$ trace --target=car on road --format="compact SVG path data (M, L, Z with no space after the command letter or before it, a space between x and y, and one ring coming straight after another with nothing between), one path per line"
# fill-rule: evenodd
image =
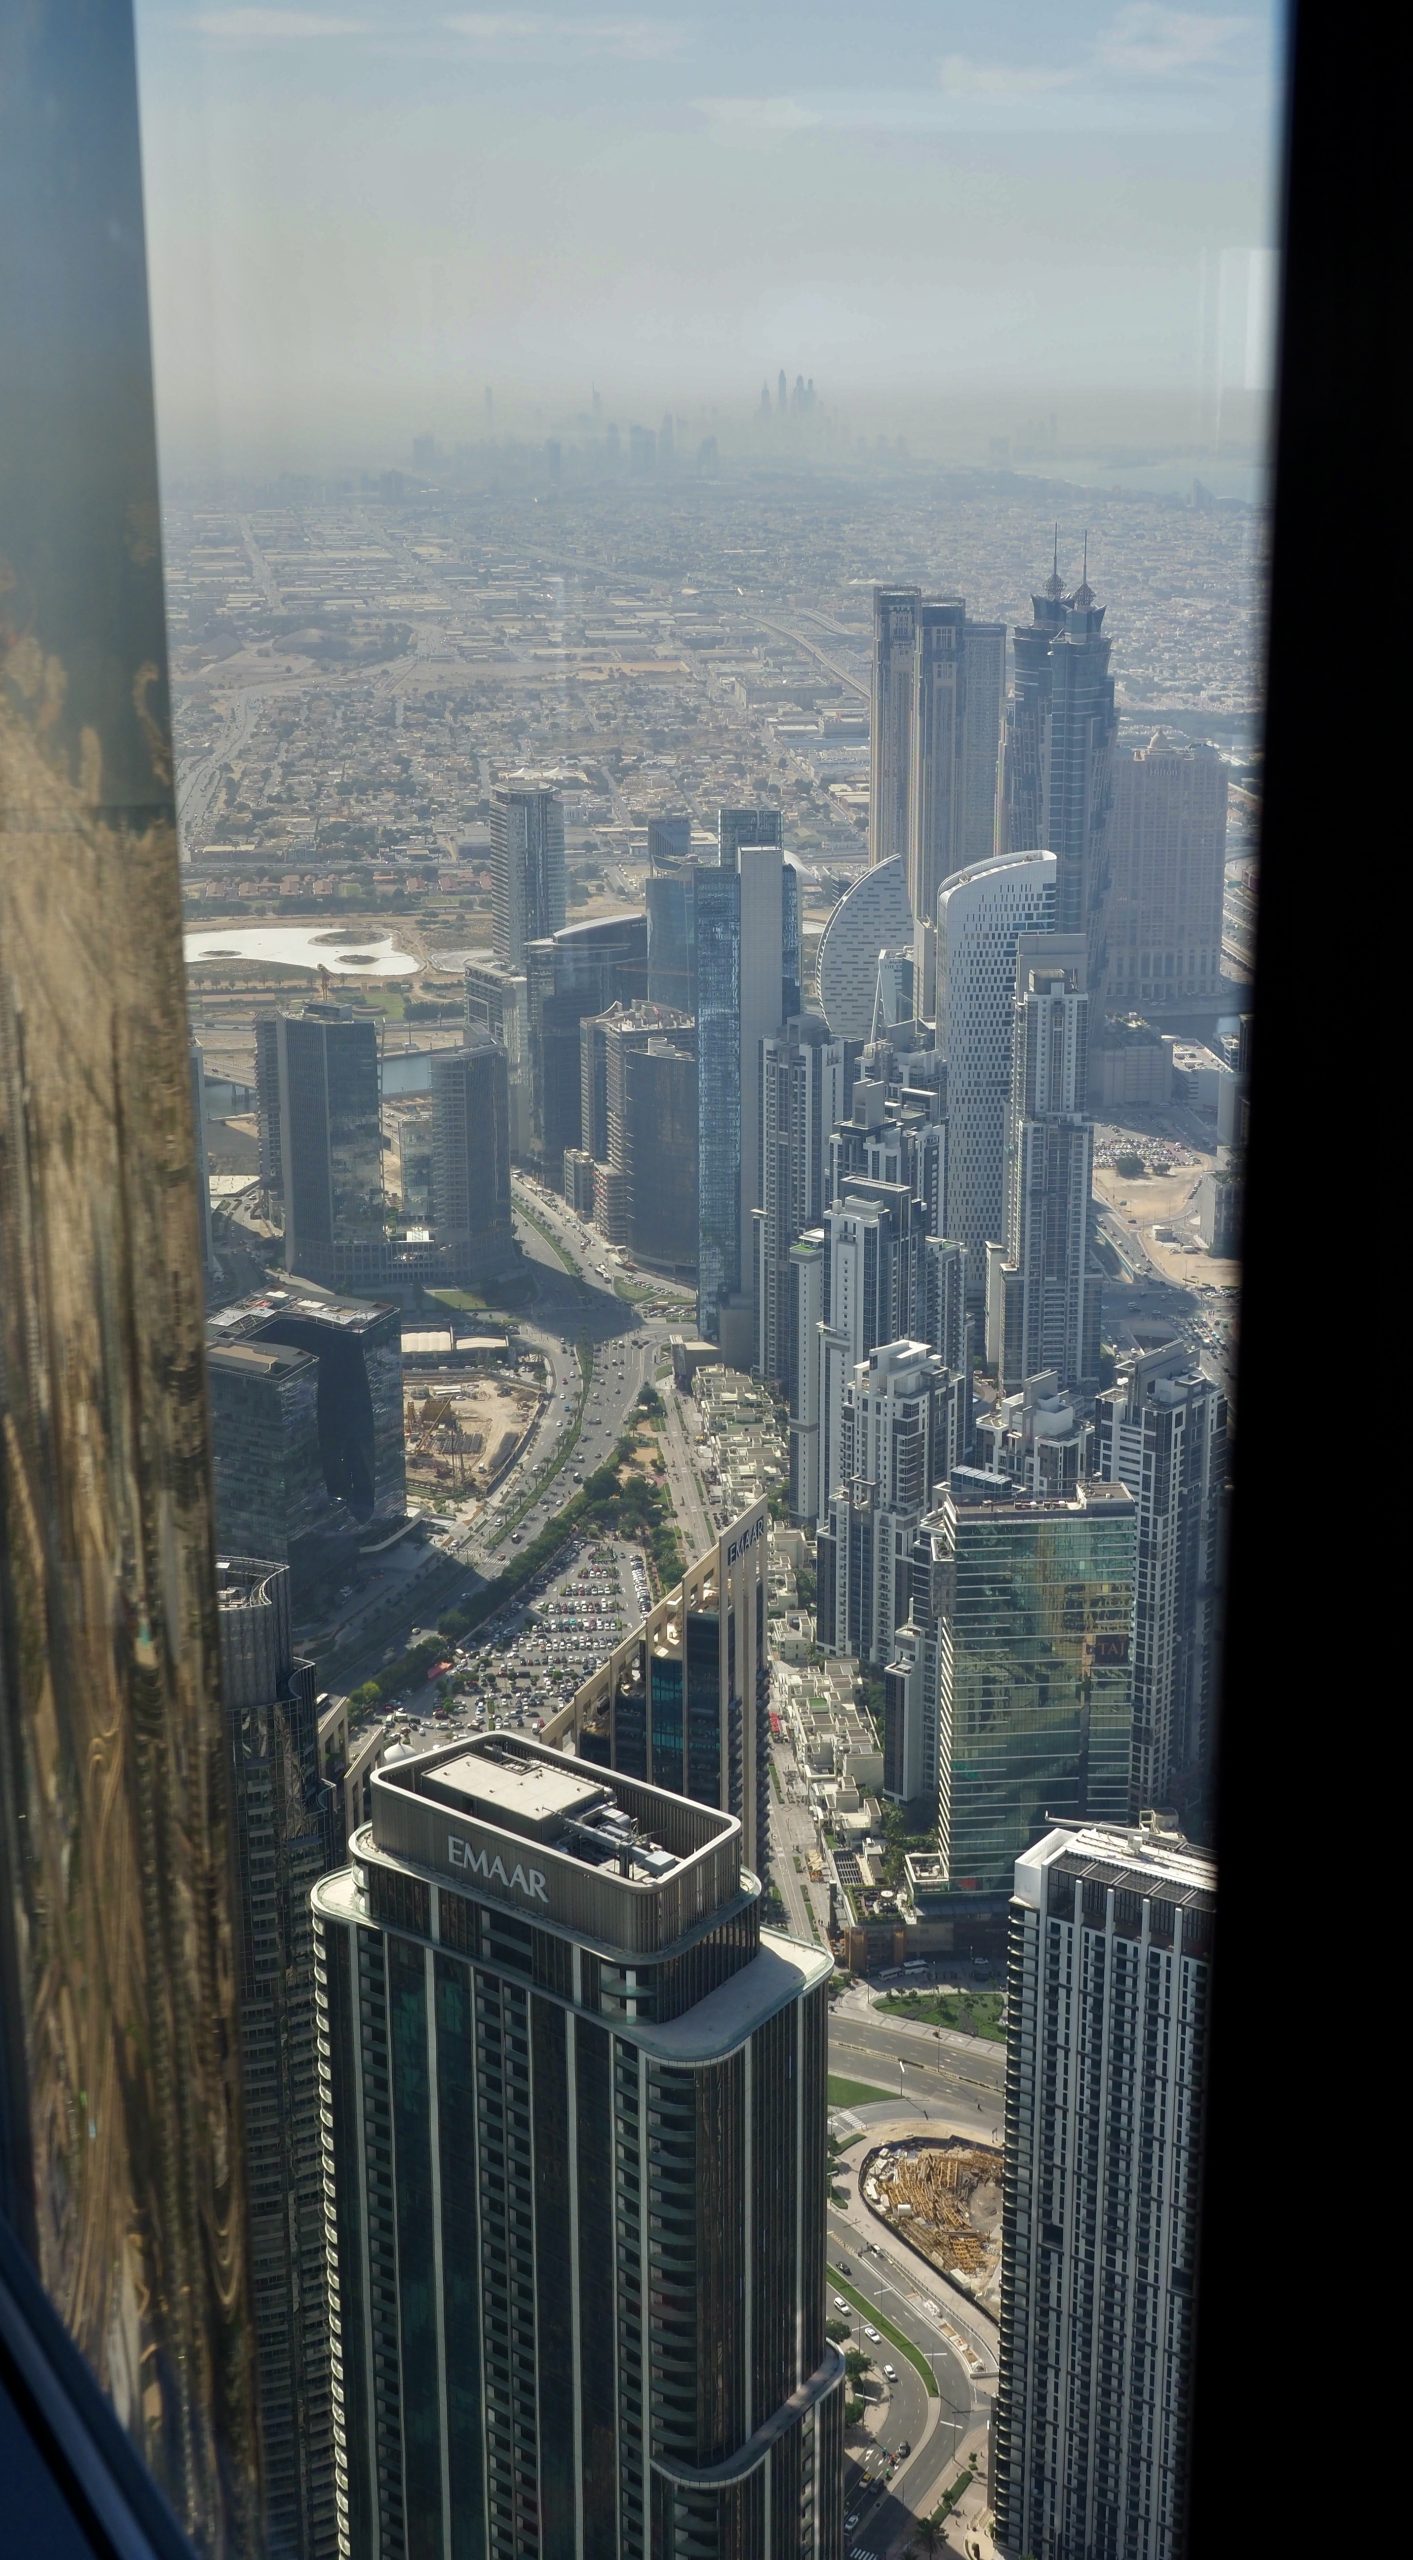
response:
M897 2448L897 2456L900 2461L906 2459L911 2453L912 2448L909 2440L904 2439Z
M881 2343L881 2333L869 2323L864 2322L864 2335L873 2343Z
M896 2383L898 2378L896 2368L890 2363L885 2362L882 2368L884 2378L891 2383Z

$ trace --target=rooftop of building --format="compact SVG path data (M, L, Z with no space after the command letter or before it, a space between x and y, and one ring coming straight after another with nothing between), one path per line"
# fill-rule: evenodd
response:
M1217 1869L1211 1854L1188 1841L1170 1818L1159 1812L1147 1812L1134 1824L1059 1826L1034 1846L1018 1864L1017 1887L1020 1891L1020 1866L1051 1867L1081 1880L1112 1885L1126 1891L1153 1892L1199 1910L1216 1909Z
M942 1503L950 1502L956 1510L997 1509L1013 1515L1030 1517L1041 1514L1070 1515L1108 1510L1120 1513L1134 1509L1134 1498L1124 1485L1094 1478L1081 1481L1073 1495L1041 1495L1025 1491L1010 1478L986 1469L958 1467L941 1490Z
M254 1292L207 1317L207 1340L210 1347L226 1347L246 1337L258 1336L269 1321L293 1316L305 1321L314 1321L353 1333L366 1333L378 1327L394 1309L390 1303L342 1298L301 1289L271 1288Z
M297 1369L312 1361L312 1354L295 1346L256 1340L212 1338L208 1331L207 1354L208 1365L252 1378L259 1376L273 1378Z
M287 1569L281 1564L247 1558L218 1558L216 1564L216 1587L218 1607L225 1609L251 1605L262 1598L275 1578Z
M567 1755L538 1740L496 1732L399 1760L385 1760L373 1785L374 1839L384 1846L380 1816L390 1796L414 1796L453 1813L504 1839L506 1856L531 1844L537 1854L604 1871L629 1886L652 1885L674 1874L696 1854L740 1835L734 1816Z

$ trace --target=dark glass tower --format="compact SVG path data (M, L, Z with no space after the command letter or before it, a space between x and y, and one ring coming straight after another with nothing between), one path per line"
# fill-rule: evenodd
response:
M731 1817L528 1741L498 1735L388 1764L372 1780L373 1821L353 1836L351 1866L315 1888L341 2541L349 2560L731 2560L838 2560L842 2544L842 2360L824 2336L828 1956L760 1930L759 1879L743 1866L740 1825Z
M332 2560L338 2549L334 2491L322 2174L317 2089L311 1889L344 1855L341 1796L320 1775L314 1668L293 1652L288 1571L244 1560L217 1565L223 1699L235 1780L240 2039L244 2087L244 2176L248 2210L264 2484L263 2548L268 2560Z
M1117 720L1113 680L1109 672L1111 642L1102 632L1105 608L1098 606L1086 575L1072 595L1063 592L1057 563L1043 593L1033 597L1033 625L1013 630L1013 692L1006 719L1000 850L1012 852L1054 851L1057 863L1055 926L1060 932L1085 934L1089 942L1091 984L1104 982L1103 909L1106 886L1106 852Z
M508 1062L505 1050L487 1035L461 1049L434 1053L432 1060L432 1187L434 1231L463 1285L505 1269L515 1259L510 1170L510 1117Z
M280 1165L284 1198L284 1263L289 1270L320 1285L335 1286L348 1277L351 1250L383 1236L378 1025L374 1019L329 1006L277 1018Z

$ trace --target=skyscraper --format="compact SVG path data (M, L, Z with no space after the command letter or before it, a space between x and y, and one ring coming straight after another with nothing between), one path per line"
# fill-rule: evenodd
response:
M820 1644L881 1671L890 1659L896 1625L908 1614L913 1540L938 1483L944 1481L965 1455L970 1426L970 1378L953 1372L921 1342L899 1341L874 1349L844 1383L835 1470L838 1480L817 1542L818 1590L816 1621Z
M821 1408L821 1338L825 1300L826 1240L822 1227L805 1231L789 1250L787 1265L788 1317L793 1337L791 1392L788 1401L789 1471L789 1512L792 1525L816 1527L819 1511L820 1414Z
M191 1099L131 16L119 7L87 20L28 11L6 22L0 120L6 213L24 211L0 273L7 355L0 367L0 530L6 646L0 717L0 2214L184 2527L207 2553L255 2554L257 2454L241 2135L231 1771L220 1704ZM27 2519L7 2474L0 2539L27 2538ZM69 2418L55 2364L45 2363L57 2389L39 2428L54 2442Z
M1228 772L1216 749L1154 733L1145 749L1115 756L1106 852L1109 884L1106 909L1104 999L1110 1009L1214 1003L1221 991Z
M776 1383L790 1402L794 1389L795 1340L789 1312L788 1263L791 1248L799 1236L819 1222L824 1210L829 1135L849 1104L854 1053L851 1043L830 1037L827 1024L815 1015L796 1016L776 1035L763 1040L761 1054L759 1204L753 1212L756 1329L755 1366L759 1374Z
M995 1895L1007 1892L1014 1862L1053 1818L1126 1819L1132 1722L1132 1623L1137 1509L1124 1488L1090 1481L1070 1499L1031 1498L1008 1481L961 1467L922 1526L914 1548L911 1617L914 1640L912 1685L897 1692L896 1710L935 1729L939 1856L954 1893Z
M301 1609L352 1569L361 1548L389 1535L406 1514L400 1313L396 1307L329 1298L306 1298L282 1290L264 1292L214 1313L207 1328L217 1538L225 1553L261 1553L272 1564L289 1565L295 1606Z
M263 2476L263 2550L284 2560L332 2560L337 2551L322 2173L318 2107L311 1890L344 1856L341 1798L321 1777L313 1665L293 1651L288 1570L236 1559L217 1566L222 1693L235 1782L240 2045L244 2087L243 2169L248 2208Z
M705 1339L718 1339L722 1306L739 1292L741 1274L740 1181L741 1075L740 945L740 881L734 869L694 866L692 876L696 981L699 1139L698 1329Z
M526 953L531 1148L552 1187L560 1187L565 1150L582 1145L581 1023L620 1002L632 1003L644 995L648 928L644 914L632 911L571 926L527 946Z
M763 1501L741 1514L620 1643L564 1709L545 1721L543 1738L599 1764L733 1814L741 1821L746 1862L761 1875L769 1865L769 1770L768 1517Z
M585 1152L594 1160L592 1216L603 1234L638 1257L682 1271L695 1266L697 1208L697 1100L694 1026L688 1017L652 1003L615 1006L581 1024L581 1119ZM570 1196L571 1168L576 1159L566 1156L566 1197Z
M1096 1473L1128 1487L1138 1503L1139 1537L1134 1644L1134 1748L1130 1809L1182 1802L1186 1821L1205 1817L1214 1751L1220 1676L1219 1644L1228 1462L1226 1399L1181 1343L1135 1357L1096 1403Z
M696 1013L695 908L693 869L686 867L679 870L652 874L643 882L647 922L647 994L650 1002L669 1006L685 1015Z
M817 964L820 1009L834 1035L864 1042L872 1039L880 957L912 946L914 921L907 896L905 857L896 854L864 871L834 909L820 939Z
M996 851L1007 647L1005 624L966 621L963 637L965 672L961 797L958 855L959 867L991 858Z
M873 597L874 623L870 731L871 739L869 855L873 867L896 861L906 866L909 848L909 814L911 802L915 698L914 660L921 593L918 588L877 588Z
M1068 2560L1069 2554L1106 2552L1124 2560L1176 2560L1188 2549L1188 2492L1216 1893L1212 1862L1149 1816L1140 1828L1054 1827L1017 1859L1010 1911L1001 2327L993 2486L997 2542L1009 2560Z
M928 1233L940 1234L945 1205L947 1132L941 1086L913 1087L901 1083L880 1043L865 1052L861 1071L854 1080L850 1112L830 1133L826 1195L833 1201L842 1200L858 1180L903 1184L926 1211Z
M924 600L918 608L907 880L909 904L914 918L916 1002L920 1018L931 1020L935 1009L937 900L944 881L961 867L966 688L966 612L963 598Z
M1057 1373L1042 1371L1028 1375L1019 1391L998 1397L975 1421L979 1465L994 1474L1006 1476L1026 1491L1039 1496L1072 1498L1091 1473L1109 1473L1093 1463L1094 1431L1077 1398L1062 1391Z
M749 1367L755 1350L753 1216L760 1199L760 1046L799 1010L799 896L796 869L778 848L778 813L721 811L722 862L692 866L696 979L699 1138L698 1322L704 1338L720 1341L740 1366ZM760 845L742 840L740 829L774 814L777 840Z
M1040 1371L1054 1370L1064 1388L1093 1388L1098 1379L1100 1282L1091 1264L1093 1129L1087 1106L1089 999L1086 990L1087 938L1080 935L1025 934L1018 940L1013 1018L1012 1082L1006 1139L1003 1237L987 1244L987 1352L1004 1393L1014 1393Z
M1055 569L1043 592L1033 597L1033 623L1013 631L1014 689L1006 720L1000 841L1003 849L1021 855L1043 846L1057 858L1055 924L1060 931L1088 936L1092 985L1104 984L1104 936L1113 750L1117 727L1113 680L1109 673L1111 642L1103 633L1104 608L1098 606L1086 575L1072 594L1065 594L1059 574L1057 544Z
M1004 1167L1011 1080L1016 953L1021 933L1048 930L1053 922L1056 868L1054 855L1037 851L996 857L946 881L938 906L937 1048L947 1063L948 1162L945 1231L967 1246L970 1300L979 1314L984 1303L987 1243L1003 1235Z
M255 1017L257 1120L260 1186L266 1193L278 1194L282 1188L282 1154L279 1083L279 1015L271 1013Z
M779 807L723 807L718 808L717 831L719 865L726 870L738 869L740 852L746 847L781 847L783 843L782 814Z
M1055 926L1062 932L1088 934L1094 983L1104 984L1104 933L1107 881L1107 845L1112 782L1112 754L1117 725L1113 679L1109 672L1111 641L1103 635L1104 608L1098 605L1086 578L1066 602L1062 626L1052 648L1048 827L1042 841L1057 857Z
M675 864L690 858L692 823L689 815L664 815L648 819L647 825L647 852L650 868L655 871L659 866Z
M458 1285L470 1285L513 1264L516 1254L511 1199L508 1066L506 1052L487 1036L456 1050L434 1052L431 1061L432 1095L432 1179L433 1221L437 1240L447 1248Z
M285 1222L283 1256L286 1269L320 1285L337 1286L347 1281L358 1247L381 1243L385 1226L381 1162L378 1020L331 1004L277 1017L280 1147Z
M493 948L497 962L512 973L525 969L526 944L558 933L566 922L566 895L563 803L556 789L546 784L508 780L493 787L491 810Z
M1013 687L1005 712L1001 801L998 853L1026 853L1048 845L1052 648L1064 619L1064 590L1058 567L1058 528L1052 573L1041 592L1032 595L1032 622L1012 628Z
M684 1275L695 1272L698 1228L698 1099L695 1036L689 1027L657 1031L646 1043L624 1051L622 1113L610 1109L610 1157L621 1144L626 1246L636 1262Z
M850 1184L844 1196L831 1205L824 1223L824 1310L812 1366L811 1399L818 1421L818 1521L825 1528L833 1495L843 1483L842 1422L846 1386L860 1362L884 1343L926 1339L919 1320L924 1301L924 1248L929 1231L926 1210L905 1185L861 1180Z
M635 2560L690 2551L835 2560L841 2546L843 2361L825 2337L827 1955L759 1931L759 1887L733 1817L522 1739L495 1734L381 1767L372 1784L373 1822L354 1836L352 1867L315 1888L341 2525L347 2560L445 2560L471 2549L491 2560Z

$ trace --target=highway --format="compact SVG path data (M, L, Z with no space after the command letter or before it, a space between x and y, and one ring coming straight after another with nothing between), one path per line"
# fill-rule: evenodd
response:
M1004 2092L1004 2046L987 2040L894 2019L862 2008L858 1991L842 1997L830 2021L830 2071L841 2077L880 2084L880 2097L896 2108L901 2088L913 2113L926 2114L930 2107L977 2126L988 2138L999 2130Z

